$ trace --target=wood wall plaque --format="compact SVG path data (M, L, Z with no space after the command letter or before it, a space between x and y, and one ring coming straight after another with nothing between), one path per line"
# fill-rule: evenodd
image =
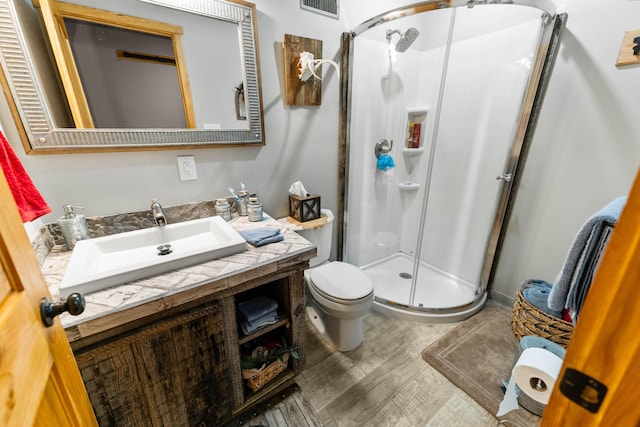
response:
M621 66L635 64L640 64L640 30L636 30L632 31L628 31L625 33L619 55L617 59L616 66Z
M299 61L300 53L305 51L313 54L315 59L322 59L322 41L288 34L286 34L283 45L284 53L285 91L285 105L306 106L321 105L321 98L322 80L312 77L305 81L299 80ZM322 69L319 67L315 73L322 78Z

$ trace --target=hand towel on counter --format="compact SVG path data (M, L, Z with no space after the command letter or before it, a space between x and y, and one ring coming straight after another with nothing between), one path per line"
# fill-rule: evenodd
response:
M623 208L626 201L626 195L615 199L597 212L585 222L578 232L564 262L563 266L556 279L549 295L548 304L549 308L557 311L567 308L567 299L571 286L581 274L583 268L587 268L594 254L594 250L597 249L599 240L602 234L603 224L607 223L611 224L615 224Z
M279 229L268 227L262 227L258 228L240 231L239 233L247 242L256 247L259 247L271 243L282 241L284 238Z
M250 322L260 318L269 313L274 311L278 308L278 304L274 299L264 296L259 296L249 300L240 302L236 305L238 314L244 321Z
M34 185L17 156L2 132L0 132L0 166L3 171L23 222L30 222L52 211L51 209Z

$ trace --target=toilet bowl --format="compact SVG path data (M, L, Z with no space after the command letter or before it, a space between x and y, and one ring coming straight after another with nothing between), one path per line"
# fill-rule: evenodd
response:
M361 270L354 266L343 262L333 261L306 270L304 274L307 300L307 314L314 328L333 346L340 351L350 351L358 347L364 339L363 319L373 304L373 282Z
M318 256L310 260L310 268L304 271L304 276L307 306L306 310L310 322L323 338L339 351L349 351L358 347L362 342L364 337L363 326L363 319L373 304L373 281L359 268L347 263L336 261L328 262L331 244L333 221L333 215L330 210L322 209L322 214L327 217L327 223L323 226L313 229L297 231L317 247Z

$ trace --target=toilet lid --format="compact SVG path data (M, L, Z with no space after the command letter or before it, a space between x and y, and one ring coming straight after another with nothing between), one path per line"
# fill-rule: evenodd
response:
M310 270L310 278L314 287L323 293L337 299L344 300L357 300L366 297L372 293L373 289L373 281L359 268L347 263L335 261L325 264Z

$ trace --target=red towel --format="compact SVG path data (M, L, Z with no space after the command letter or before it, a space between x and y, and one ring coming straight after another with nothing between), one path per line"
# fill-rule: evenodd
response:
M0 132L0 165L8 182L9 186L23 222L33 221L41 216L51 212L51 209L34 185L17 156L2 132Z

